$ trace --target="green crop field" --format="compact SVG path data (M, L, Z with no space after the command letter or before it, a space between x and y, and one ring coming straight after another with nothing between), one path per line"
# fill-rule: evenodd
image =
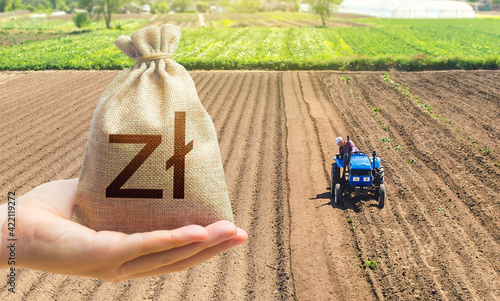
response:
M280 27L236 27L206 28L196 27L183 29L180 43L175 56L176 60L188 69L226 69L315 70L385 70L392 68L404 70L453 69L497 69L500 65L500 18L491 18L456 20L400 20L364 18L347 20L342 18L344 26L323 28L312 26ZM146 20L120 20L120 29L104 29L102 23L93 25L84 31L76 29L70 20L20 20L0 22L0 41L7 45L0 48L0 70L90 69L121 69L132 65L133 61L120 52L112 43L121 34L129 35L145 24ZM311 22L313 15L282 14L256 14L255 20L271 20L295 22ZM234 25L236 20L251 19L247 14L241 18L234 14L211 17L213 24L230 17ZM16 35L34 35L53 34L42 40L21 39L17 44ZM348 26L349 23L364 26Z

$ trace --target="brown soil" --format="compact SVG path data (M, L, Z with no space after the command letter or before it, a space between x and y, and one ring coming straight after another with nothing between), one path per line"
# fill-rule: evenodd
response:
M204 19L208 22L207 26L211 26L222 27L221 23L211 21L228 20L235 20L236 22L231 24L229 27L282 27L289 28L322 26L321 19L313 20L276 20L265 14L247 14L243 13L239 14L229 13L227 14L223 13L221 14L204 14ZM339 14L332 18L326 21L328 27L367 27L369 25L345 20L347 16L352 16L352 18L360 18L356 15Z
M150 18L156 17L150 22L144 26L160 26L163 24L172 24L178 26L182 28L199 27L200 25L198 18L198 14L188 13L184 14L172 14L154 15Z
M40 33L42 32L34 32L15 30L10 30L6 31L0 31L0 47L5 47L22 44L29 41L40 41L58 37L63 36L70 35L70 33L46 32Z
M149 19L153 18L154 14L149 14L143 13L145 14L136 13L133 13L129 14L113 14L112 16L112 20L123 19ZM65 14L67 15L57 16L49 16L48 15L47 20L71 20L74 16L74 14Z
M213 119L217 130L226 177L237 225L249 231L247 243L185 272L118 283L20 269L17 280L17 293L13 296L6 289L7 270L0 270L0 300L246 300L385 300L498 300L500 296L500 218L500 167L494 165L500 162L500 71L459 71L411 73L388 72L392 82L383 80L381 72L213 72L191 72L203 104ZM116 75L117 71L45 71L41 72L0 72L0 142L4 147L0 156L0 182L3 196L10 190L20 196L43 182L78 176L92 114L100 95ZM334 206L328 189L331 163L336 151L335 136L350 136L360 150L370 152L375 149L383 161L388 198L385 208L379 209L374 199L348 196L346 205ZM376 270L360 267L367 260L378 262Z

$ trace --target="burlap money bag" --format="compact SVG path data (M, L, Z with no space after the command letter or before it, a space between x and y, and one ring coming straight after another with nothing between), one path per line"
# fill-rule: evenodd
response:
M172 25L145 27L130 36L121 36L114 43L124 53L136 61L135 65L122 71L102 94L94 113L84 155L76 197L74 217L77 222L95 230L109 230L130 233L175 228L192 224L205 226L219 220L233 220L216 133L213 122L199 100L193 80L184 67L174 61L173 56L180 38L180 28Z

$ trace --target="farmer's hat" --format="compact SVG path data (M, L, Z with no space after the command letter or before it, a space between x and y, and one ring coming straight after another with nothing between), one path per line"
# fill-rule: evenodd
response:
M339 145L338 144L342 139L342 137L337 137L336 140L335 145Z

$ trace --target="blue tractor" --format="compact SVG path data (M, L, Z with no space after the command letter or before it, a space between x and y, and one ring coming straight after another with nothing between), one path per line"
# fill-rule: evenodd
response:
M355 192L356 197L362 194L366 196L370 191L378 200L379 208L384 208L385 200L384 172L380 157L376 157L376 151L372 151L372 158L363 152L355 152L351 154L346 152L343 158L336 154L335 162L332 163L331 174L331 193L336 205L344 202L342 196L343 192ZM349 136L346 140L349 141Z

